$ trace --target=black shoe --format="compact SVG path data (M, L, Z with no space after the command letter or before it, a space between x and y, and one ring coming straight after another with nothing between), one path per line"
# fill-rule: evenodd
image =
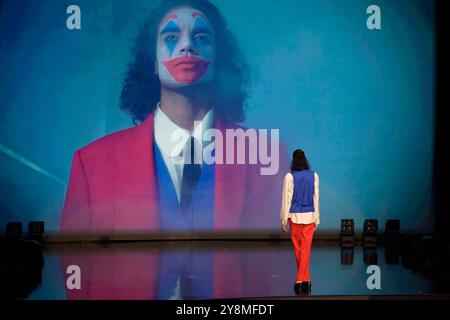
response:
M302 282L301 285L301 290L300 290L302 295L307 295L311 294L311 282Z
M303 284L299 283L295 283L294 287L294 291L296 295L300 295L301 293L301 285Z

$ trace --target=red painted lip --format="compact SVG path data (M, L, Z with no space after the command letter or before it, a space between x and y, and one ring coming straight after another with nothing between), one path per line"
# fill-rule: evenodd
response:
M174 60L177 60L175 61L174 62L174 66L177 67L181 65L194 66L195 66L200 62L196 61L200 59L189 57L182 57Z
M183 56L177 58L166 61L163 62L169 72L174 78L176 81L183 82L195 82L205 74L207 70L210 63L204 59L194 56Z

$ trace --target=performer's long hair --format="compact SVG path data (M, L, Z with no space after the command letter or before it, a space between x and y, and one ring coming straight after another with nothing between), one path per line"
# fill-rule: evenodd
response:
M228 29L225 21L217 7L207 0L163 0L151 13L138 35L133 50L133 60L128 69L121 94L120 108L131 115L135 124L143 121L155 108L157 103L160 99L160 90L161 86L159 77L155 72L157 35L158 27L165 14L175 7L184 6L190 6L203 12L212 24L215 32L216 53L214 75L212 82L215 105L215 111L218 115L235 122L241 122L245 119L244 110L244 102L247 96L247 87L249 80L247 64L238 47L236 39Z
M291 168L291 171L298 171L310 169L310 166L308 161L303 150L299 149L298 149L293 152L293 156Z

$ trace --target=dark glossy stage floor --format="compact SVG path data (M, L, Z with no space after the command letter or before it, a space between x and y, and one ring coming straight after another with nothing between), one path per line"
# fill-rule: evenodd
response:
M94 244L48 245L44 252L44 262L41 285L32 292L27 299L197 299L267 297L290 297L295 295L292 288L295 278L295 260L290 242L284 241L273 242L265 241L173 241L175 242L121 243L105 245ZM342 249L337 242L314 242L311 258L312 296L354 295L408 295L448 293L442 282L427 271L430 267L428 262L415 254L406 255L379 247L375 249L365 249L361 246L357 246L353 249ZM69 265L79 266L81 271L81 289L68 290L65 284L68 276L65 272ZM381 271L381 289L369 290L366 283L369 276L366 271L370 264L377 264Z

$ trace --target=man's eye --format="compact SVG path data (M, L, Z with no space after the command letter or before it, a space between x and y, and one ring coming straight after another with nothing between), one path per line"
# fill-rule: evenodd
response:
M204 34L199 34L194 36L194 40L199 41L205 42L209 42L209 38L208 35Z
M165 37L165 41L175 41L177 40L177 36L175 35L169 35Z

